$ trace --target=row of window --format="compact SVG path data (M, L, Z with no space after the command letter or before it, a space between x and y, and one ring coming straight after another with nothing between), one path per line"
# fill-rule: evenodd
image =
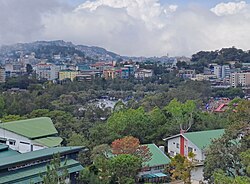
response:
M192 148L193 147L188 147L188 152L192 152L197 150ZM178 143L176 143L176 148L180 148L180 144ZM175 144L175 142L172 143ZM185 147L187 147L186 144Z
M3 144L7 144L7 140L9 143L9 145L14 145L12 146L16 145L16 140L12 139L9 139L0 137L0 143ZM30 143L25 142L21 141L20 142L21 144L25 144L29 145Z

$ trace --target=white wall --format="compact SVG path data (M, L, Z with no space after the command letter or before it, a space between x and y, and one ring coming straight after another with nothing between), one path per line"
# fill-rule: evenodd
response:
M41 149L46 148L45 146L37 144L35 144L29 139L25 137L14 133L0 128L0 138L6 138L7 140L6 144L9 145L10 148L17 151L21 153L29 152L32 151L31 148L32 146L30 145L33 145L33 151ZM10 145L9 139L14 140L15 140L15 145Z
M194 168L191 172L191 180L194 182L192 182L193 184L196 180L196 182L203 181L204 181L203 173L205 172L203 172L204 166L198 166Z
M171 156L175 156L176 154L180 154L180 138L179 136L168 140L167 139L168 143L168 152L170 155ZM174 152L174 155L171 155L171 151ZM177 143L179 144L179 148L177 148Z
M171 139L167 140L168 146L168 152L170 155L171 156L175 156L176 154L180 154L180 136L176 137L175 137ZM185 139L184 146L184 153L186 157L188 154L188 147L192 148L192 152L197 155L196 156L195 159L198 159L196 160L200 161L204 160L204 155L203 155L201 150L194 144L192 142ZM174 152L174 155L171 155L171 152ZM177 148L177 144L179 144L179 148Z

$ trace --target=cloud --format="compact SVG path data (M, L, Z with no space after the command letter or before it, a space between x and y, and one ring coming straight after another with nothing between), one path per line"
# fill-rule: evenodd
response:
M57 0L17 0L2 0L0 3L0 44L12 43L23 41L64 39L66 41L71 41L76 44L94 45L103 47L122 55L142 56L159 56L168 54L173 55L190 55L201 50L211 50L234 46L249 50L250 34L250 12L249 6L247 2L241 10L235 8L225 8L227 11L217 8L222 6L221 3L215 6L212 11L204 6L186 6L186 7L168 4L163 4L158 0L97 0L87 1L77 7L70 7ZM244 4L243 2L233 2Z
M213 8L210 10L213 12L217 15L219 16L228 15L232 15L238 13L247 7L247 3L245 1L241 1L239 2L234 2L222 3L218 4Z
M17 0L19 1L13 0L1 0L0 3L0 44L7 44L36 39L43 33L44 27L41 23L41 19L42 15L48 12L52 12L58 6L58 2L54 0Z

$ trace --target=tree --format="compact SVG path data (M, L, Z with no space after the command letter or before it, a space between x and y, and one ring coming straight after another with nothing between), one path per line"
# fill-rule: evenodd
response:
M26 71L29 75L30 74L33 72L33 69L31 65L29 64L27 64L26 67Z
M172 160L170 164L170 169L171 167L170 173L172 174L171 178L173 179L171 180L181 180L185 183L183 184L191 184L191 172L194 168L195 167L195 163L193 159L194 159L195 155L193 152L189 152L188 155L188 157L183 156L179 154L175 156Z
M214 184L249 184L250 182L250 178L246 176L237 176L234 178L235 177L230 177L225 174L222 170L216 170L218 171L214 172L213 176L214 180Z
M54 157L52 161L51 161L49 165L47 165L47 170L45 174L46 175L41 176L43 179L43 183L46 184L56 184L60 183L61 184L65 184L67 183L66 180L68 177L68 172L65 166L66 165L66 161L63 163L61 163L60 156L59 152L58 154L54 155Z
M194 101L190 100L188 100L184 103L179 102L177 99L173 99L164 109L172 115L175 124L180 125L181 129L185 130L186 131L190 128L191 128L192 123L193 119L193 114L196 109L196 105L195 105ZM186 127L183 126L184 123Z
M0 117L2 117L4 115L5 105L4 99L2 95L0 95Z
M248 167L244 161L241 160L247 160L250 158L244 154L249 149L250 145L250 134L249 123L242 123L236 122L228 128L223 136L217 140L216 139L206 152L205 166L204 169L204 178L210 182L210 183L214 182L214 176L213 178L214 171L221 169L225 175L230 177L235 178L239 176L248 176Z
M135 178L137 174L141 167L142 162L141 159L135 156L127 154L120 154L122 155L118 155L110 160L109 163L109 168L111 172L117 179L117 183L120 184L131 184L135 183Z
M143 145L140 145L140 140L131 136L127 136L121 139L118 139L112 142L111 146L112 150L112 153L115 155L128 154L133 155L141 159L142 159L143 162L147 161L151 159L152 154L147 146Z

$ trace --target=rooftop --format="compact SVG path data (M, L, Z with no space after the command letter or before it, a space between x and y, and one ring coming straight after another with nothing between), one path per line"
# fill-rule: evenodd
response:
M58 153L62 154L66 154L71 153L78 152L84 148L82 147L56 147L52 148L47 148L39 150L16 155L8 156L0 158L0 168L7 168L20 163L26 162L48 157L53 157L54 154Z
M154 144L146 144L147 147L148 145L149 150L152 154L152 155L150 160L142 164L150 167L162 165L166 165L170 163L171 162L170 158L169 158Z
M46 163L42 164L41 164L25 168L17 170L18 171L10 171L0 174L0 182L1 184L6 183L14 183L18 184L31 183L38 183L43 181L41 180L43 180L41 176L45 175L46 171L47 171L47 167ZM61 161L61 167L59 168L66 168L68 172L68 173L72 173L77 172L82 170L83 168L80 164L80 163L72 159L70 159L66 161Z
M10 131L28 138L33 139L40 138L57 134L58 132L54 126L54 125L51 119L47 117L42 117L40 118L27 119L25 120L15 121L4 123L0 123L0 128Z
M223 135L224 133L224 129L220 129L216 130L202 131L194 132L190 132L182 134L185 136L183 137L185 137L193 143L200 149L204 149L210 145L212 141L212 140L217 139Z

